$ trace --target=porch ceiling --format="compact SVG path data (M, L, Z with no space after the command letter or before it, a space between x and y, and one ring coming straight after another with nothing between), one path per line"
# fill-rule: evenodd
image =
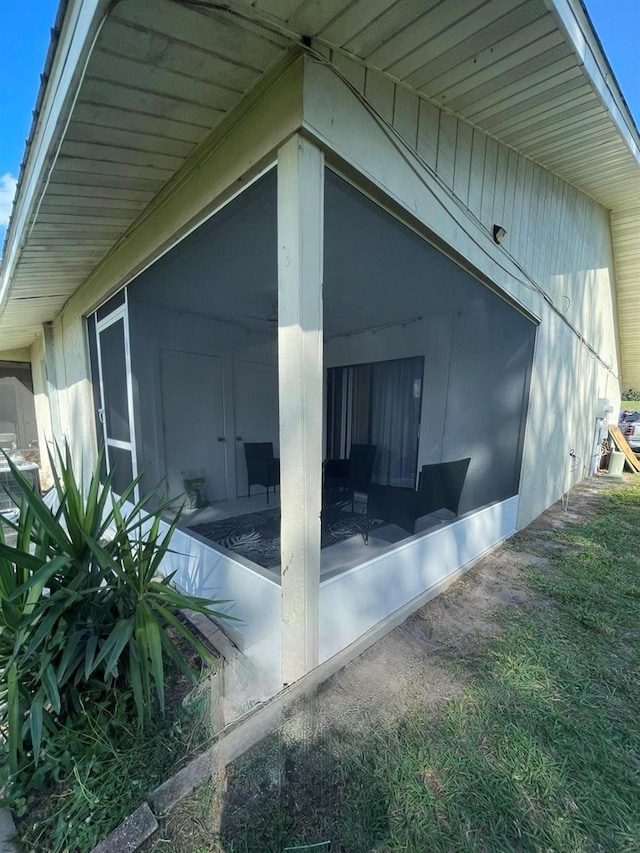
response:
M624 374L640 377L640 254L637 247L640 224L640 139L579 0L422 0L230 0L223 6L207 0L121 0L109 6L101 0L71 0L62 7L59 45L49 64L41 110L20 178L19 193L5 247L5 259L0 286L0 339L4 348L28 345L38 334L41 322L51 319L214 128L305 35L336 62L342 53L378 70L487 131L591 195L612 211ZM46 120L66 60L62 52L80 9L93 8L94 20L76 57L77 71L65 93L65 107L44 152L38 151L40 127Z

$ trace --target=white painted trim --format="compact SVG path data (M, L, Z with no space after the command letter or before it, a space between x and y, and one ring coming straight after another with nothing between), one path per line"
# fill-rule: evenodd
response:
M318 664L318 601L321 541L323 418L323 303L322 294L324 247L324 158L321 149L297 133L278 150L277 226L278 238L278 370L279 392L282 616L283 683L292 683Z
M96 348L97 352L102 416L101 423L105 445L130 452L131 458L132 473L134 480L138 475L135 415L133 401L133 388L128 311L128 297L125 289L125 302L99 321L96 320ZM127 395L130 441L126 442L108 437L106 429L104 385L102 366L102 355L101 332L121 320L123 324L123 330ZM108 472L111 469L108 452L105 456L105 462ZM133 492L136 502L139 498L139 488L137 484Z
M105 439L107 445L111 446L117 449L120 449L132 452L132 442L126 442L109 438Z

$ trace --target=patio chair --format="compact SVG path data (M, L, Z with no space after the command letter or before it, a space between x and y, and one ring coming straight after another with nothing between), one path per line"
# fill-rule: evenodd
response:
M420 471L418 491L420 498L420 515L427 515L442 509L447 509L457 517L462 492L470 462L470 457L458 460L434 464L424 465Z
M418 493L413 489L406 487L399 487L372 483L368 494L367 509L367 518L371 527L371 522L375 519L383 520L387 524L395 524L412 534L415 530L416 519L420 516Z
M360 444L353 443L350 449L349 459L330 459L326 461L324 468L324 495L339 491L346 491L351 500L352 511L354 511L355 501L355 491L368 494L371 481L376 452L376 445Z
M450 462L424 465L420 473L418 490L387 485L371 484L368 496L367 519L381 519L390 524L396 524L413 535L418 518L447 509L454 517L458 515L459 505L470 461L470 457Z
M244 446L247 469L248 495L250 499L252 485L262 485L266 488L267 505L269 502L269 488L273 487L275 493L275 488L280 482L280 459L274 456L272 441L271 442L245 443Z

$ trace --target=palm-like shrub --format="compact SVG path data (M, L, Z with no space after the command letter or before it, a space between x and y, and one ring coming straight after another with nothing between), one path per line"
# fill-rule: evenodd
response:
M4 738L10 772L14 774L32 760L37 763L43 742L93 701L103 702L111 696L132 695L140 727L149 720L155 707L164 712L165 663L169 660L188 671L171 634L181 636L206 660L212 660L209 652L176 613L186 609L223 616L210 608L218 602L181 594L171 584L171 576L158 579L158 571L180 517L176 518L163 536L160 529L163 506L153 509L154 491L132 505L130 501L140 477L119 498L112 493L110 476L101 485L102 454L85 493L81 490L68 452L58 455L54 484L58 507L53 511L12 464L12 472L21 489L18 519L10 524L14 534L10 545L0 532L0 730Z

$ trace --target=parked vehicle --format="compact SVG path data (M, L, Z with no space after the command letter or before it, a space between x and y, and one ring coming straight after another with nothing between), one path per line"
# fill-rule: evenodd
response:
M619 412L619 419L618 424L622 430L625 425L639 421L640 421L640 411L632 410L624 410Z
M630 421L623 423L620 428L632 450L636 453L640 453L640 416Z

